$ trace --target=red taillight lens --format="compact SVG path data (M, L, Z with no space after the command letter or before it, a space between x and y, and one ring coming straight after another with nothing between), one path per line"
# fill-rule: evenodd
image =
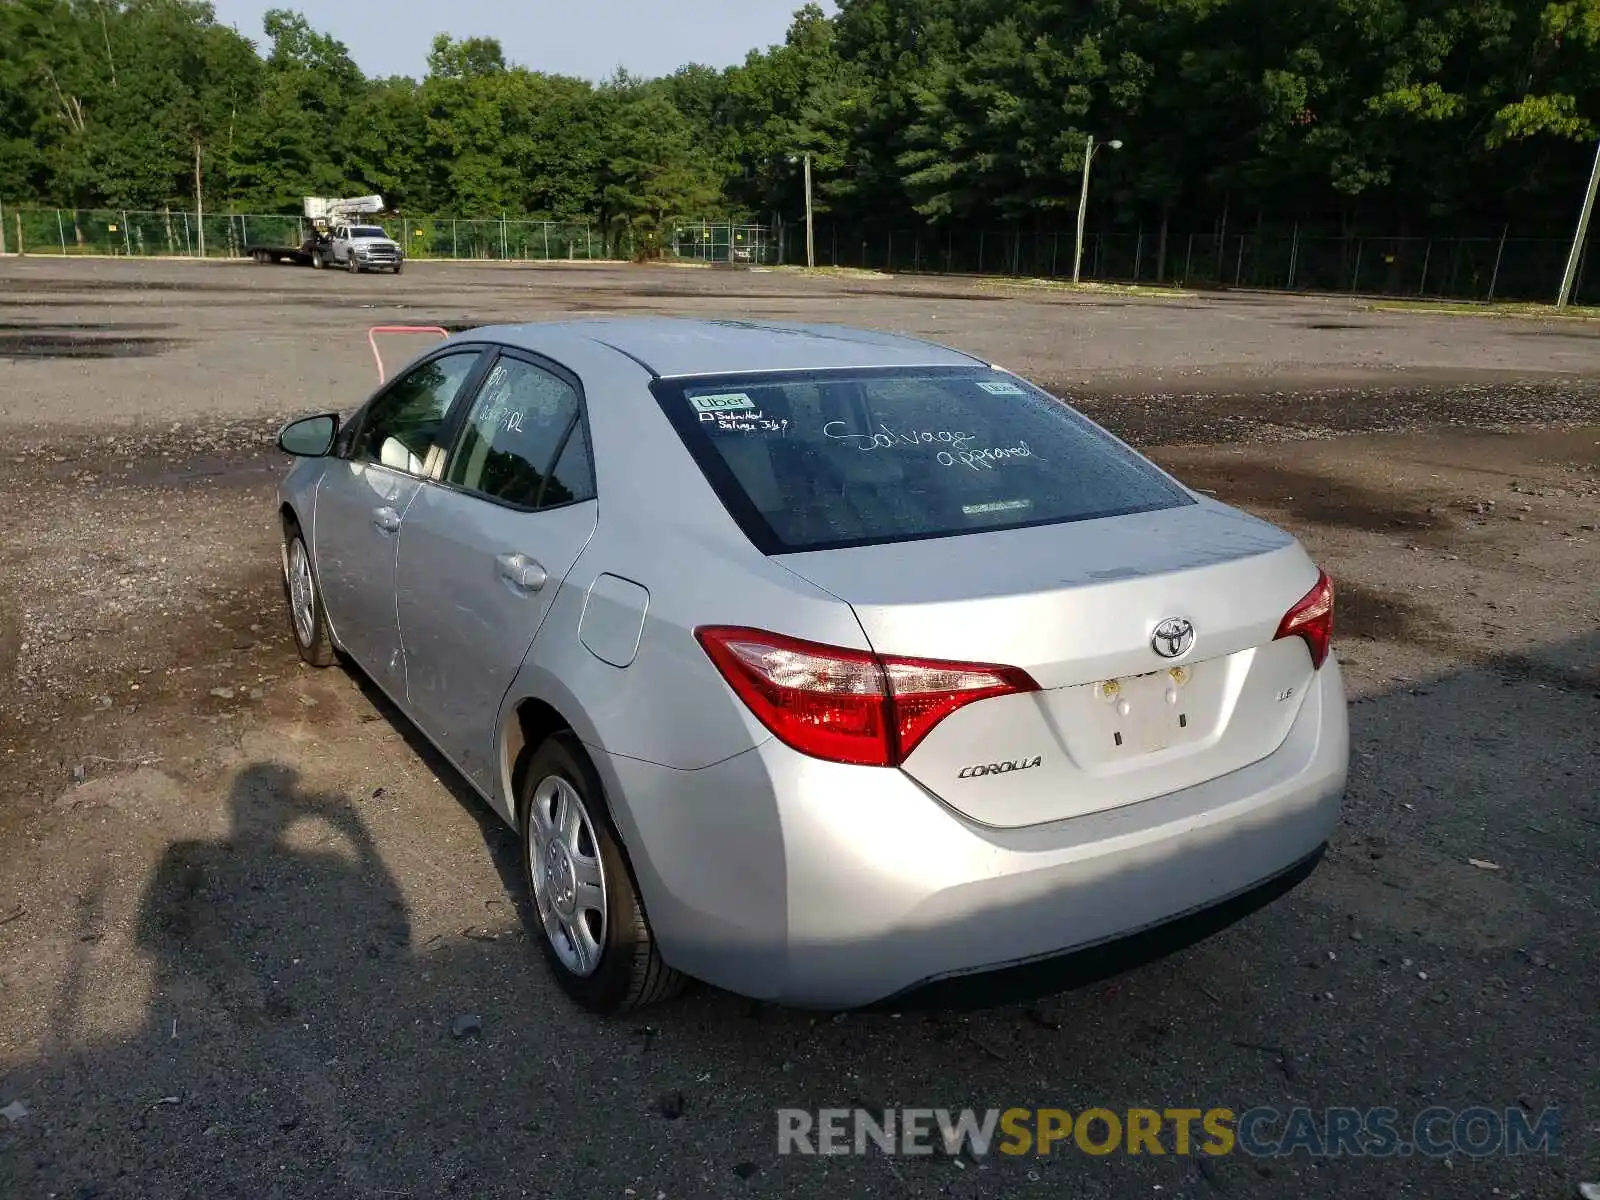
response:
M1313 667L1319 669L1326 659L1330 646L1333 621L1334 587L1326 572L1320 572L1316 585L1287 612L1280 623L1275 639L1298 636L1303 638L1310 651Z
M1012 693L1036 691L1039 687L1027 673L1017 668L979 664L954 663L929 660L882 657L881 661L888 678L896 721L900 761L904 760L939 722L960 708L983 699Z
M727 682L763 725L788 746L814 757L856 765L895 766L902 762L940 721L961 707L988 697L1037 689L1037 684L1020 669L987 665L885 657L745 628L703 627L695 635Z

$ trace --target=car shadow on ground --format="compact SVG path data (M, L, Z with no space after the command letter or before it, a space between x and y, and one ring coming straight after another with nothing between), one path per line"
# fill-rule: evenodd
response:
M1352 791L1327 863L1295 893L1223 934L1176 956L1078 992L983 1012L828 1016L762 1006L705 988L628 1020L592 1020L567 1004L528 938L417 945L399 881L350 796L317 791L282 763L254 762L232 779L226 834L171 843L142 890L135 937L154 974L142 1024L110 1042L74 1039L72 984L58 994L55 1034L37 1057L0 1077L0 1095L27 1095L29 1114L0 1132L0 1196L682 1196L1121 1195L1366 1196L1374 1186L1425 1196L1567 1195L1597 1164L1596 995L1594 865L1600 834L1594 694L1478 667L1398 687L1352 706ZM778 1107L1127 1107L1391 1106L1401 1111L1477 1105L1563 1110L1564 1136L1556 1156L1386 1160L1084 1154L1068 1145L1045 1157L779 1156ZM471 809L514 902L523 910L513 837L385 700L373 700ZM1376 732L1398 723L1415 734L1376 762ZM1544 748L1531 758L1496 749L1536 734ZM1593 664L1600 637L1556 649ZM1438 820L1445 807L1470 809L1475 821Z

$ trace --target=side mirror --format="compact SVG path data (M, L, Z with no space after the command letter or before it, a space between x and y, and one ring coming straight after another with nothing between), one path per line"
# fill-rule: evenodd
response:
M292 456L313 458L326 456L332 447L339 425L339 416L332 414L326 414L299 419L289 423L280 430L277 440L278 448Z

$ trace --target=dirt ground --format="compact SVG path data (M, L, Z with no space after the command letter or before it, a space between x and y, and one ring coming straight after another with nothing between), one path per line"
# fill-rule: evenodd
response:
M754 1196L1565 1197L1600 1174L1600 741L1600 326L1370 311L1351 302L1242 295L1189 298L1078 295L988 282L635 268L413 267L398 279L228 264L0 261L0 1115L0 1197ZM285 416L353 405L375 382L365 328L383 322L459 325L625 311L852 322L930 337L985 354L1056 389L1188 481L1293 530L1339 583L1336 644L1352 697L1353 770L1344 817L1324 867L1286 899L1183 954L1084 991L987 1012L828 1017L755 1005L704 987L631 1021L585 1019L564 1002L525 935L512 837L360 677L299 667L285 623L271 494L284 465L269 437ZM1429 1106L1562 1110L1558 1154L1427 1159L1123 1157L779 1157L775 1108L857 1107L1394 1107L1405 1120Z

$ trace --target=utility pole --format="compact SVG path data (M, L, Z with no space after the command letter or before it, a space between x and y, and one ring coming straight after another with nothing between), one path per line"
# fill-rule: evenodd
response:
M1080 283L1081 275L1081 264L1085 234L1086 208L1088 199L1090 170L1094 146L1094 138L1091 134L1087 136L1081 182L1080 202L1078 208L1076 228L1076 237L1072 279L1074 284Z
M201 142L196 138L195 147L195 193L197 212L198 257L204 259L206 254L205 247L203 220L202 174L201 167Z
M1600 144L1597 144L1596 155L1573 243L1569 255L1556 304L1557 309L1566 307L1570 300L1592 213L1600 186Z
M1077 228L1072 279L1075 284L1079 283L1085 235L1086 212L1089 193L1090 169L1096 145L1094 136L1091 134L1087 136L1082 175L1080 201L1077 217ZM1123 144L1120 140L1113 140L1105 144L1114 150L1120 149Z
M805 157L805 267L816 267L816 243L811 236L811 151L806 149Z

